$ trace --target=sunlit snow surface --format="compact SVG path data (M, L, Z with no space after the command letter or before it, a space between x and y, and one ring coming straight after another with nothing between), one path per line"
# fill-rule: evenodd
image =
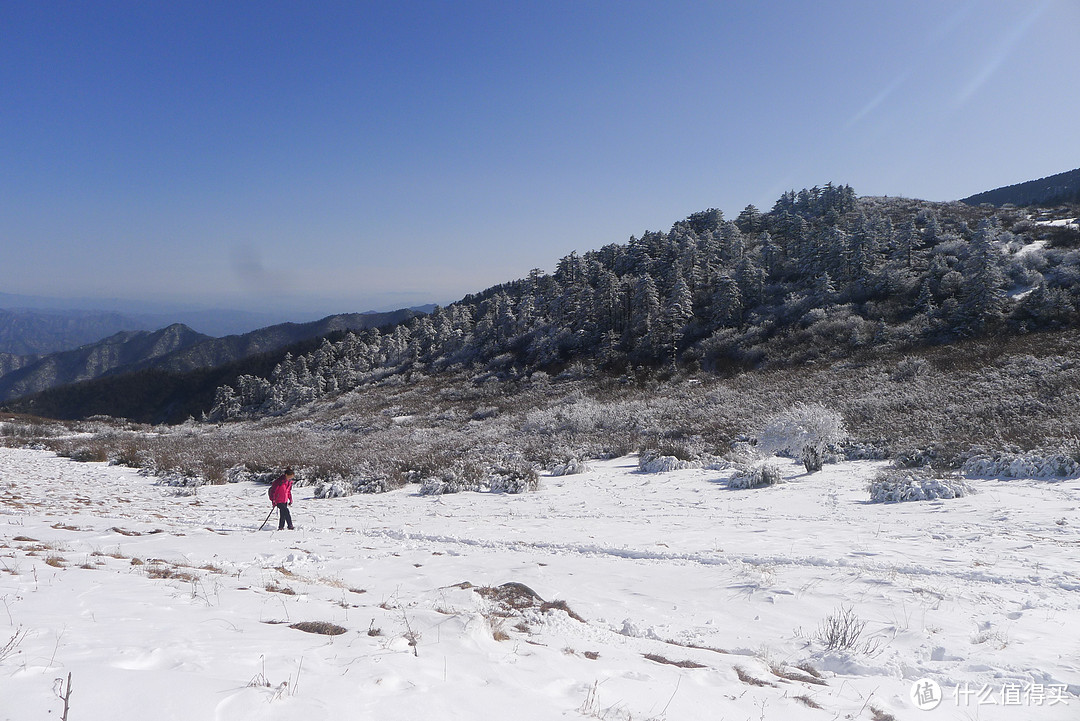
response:
M1077 719L1080 708L1080 481L972 480L977 494L955 500L870 505L865 486L881 463L829 465L812 477L785 463L786 484L737 492L724 487L730 472L693 470L641 475L633 457L592 463L587 474L543 478L541 491L522 496L477 493L421 498L413 487L381 495L315 501L309 488L299 488L294 510L298 531L256 530L270 509L263 485L204 486L186 497L129 469L74 462L39 451L0 449L0 647L14 639L0 665L0 719L60 719L65 679L71 674L69 721L197 719L669 719L871 719L876 709L900 719ZM556 608L501 619L496 605L474 588L520 582L548 601L563 601L583 622ZM816 638L825 618L845 607L866 623L856 651L827 652ZM934 711L916 709L910 691L923 678L937 682L944 698ZM348 629L342 636L313 635L289 627L299 621L328 621ZM799 664L821 671L827 685L799 681ZM683 669L646 656L703 666Z

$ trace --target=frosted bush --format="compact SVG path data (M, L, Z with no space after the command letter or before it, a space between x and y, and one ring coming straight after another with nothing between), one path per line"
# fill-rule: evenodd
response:
M403 483L394 481L393 479L382 476L372 477L354 478L350 482L354 493L369 494L385 493L403 487Z
M467 460L457 460L449 467L443 469L436 475L425 478L421 483L419 491L420 495L438 495L468 491L482 491L482 480L485 475L485 470L478 462Z
M887 503L957 498L968 495L973 491L960 477L932 477L920 469L888 469L878 473L867 486L871 501Z
M166 486L180 488L196 488L205 484L205 480L200 477L185 473L177 472L169 472L158 476L155 485Z
M907 382L913 380L918 377L926 375L929 371L930 367L929 363L923 358L909 356L898 361L891 374L891 379L895 382Z
M422 481L419 491L420 495L439 495L457 493L468 491L481 491L481 485L477 482L462 478L446 477L439 478L429 478Z
M539 489L539 477L534 469L525 467L516 468L496 467L491 473L488 482L489 489L493 492L515 494L535 491Z
M697 452L690 453L684 448L666 446L659 449L651 448L640 451L638 463L639 471L645 473L663 473L677 470L694 469L723 470L729 468L732 464L727 460L707 453Z
M796 405L771 420L759 436L759 448L765 452L800 459L808 472L819 471L825 460L828 447L847 439L847 433L840 414L817 403Z
M964 464L962 470L965 475L982 477L1025 478L1069 478L1080 476L1080 463L1073 456L1062 453L1056 453L1044 456L1035 453L1019 454L1006 454L992 455L983 454L971 457Z
M280 475L280 471L276 470L268 471L252 471L244 464L229 467L224 474L225 480L229 483L248 482L269 484Z
M336 498L343 497L350 494L347 488L341 482L323 482L316 485L314 492L314 497L319 499Z
M688 461L680 459L674 456L664 455L655 455L648 452L643 452L639 458L639 471L646 473L661 473L692 468L701 468L701 463L694 461Z
M560 433L582 434L602 430L634 430L645 427L652 414L647 404L639 401L627 401L612 403L602 403L587 397L571 396L564 401L551 407L532 411L527 414L523 428L527 432Z
M782 476L779 467L774 464L762 463L737 471L727 483L729 489L743 489L758 488L776 485L783 482Z
M579 474L591 471L590 465L572 456L565 464L558 464L552 467L551 472L553 476L561 476Z

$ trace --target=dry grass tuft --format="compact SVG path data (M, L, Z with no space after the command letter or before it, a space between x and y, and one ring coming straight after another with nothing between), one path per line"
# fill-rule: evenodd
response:
M301 622L289 625L289 627L309 633L334 636L346 633L347 629L332 623L326 622Z
M771 687L776 687L776 684L753 677L744 669L740 666L735 666L734 669L739 680L750 685L762 687L768 686Z
M488 616L486 619L491 630L493 639L496 641L505 641L510 640L510 636L505 629L505 619L494 616Z
M543 614L550 610L558 610L566 613L571 618L580 622L585 623L585 620L579 615L572 611L566 602L562 600L557 601L541 603L540 610Z
M706 668L705 665L690 660L676 661L671 660L661 655L651 654L643 654L644 658L651 661L662 664L675 666L681 668L693 669L700 668Z
M50 566L58 568L64 568L66 565L66 560L61 556L55 555L51 555L46 558L45 563Z
M295 591L289 587L281 586L272 582L265 586L266 591L274 593L279 593L285 595L296 595Z
M147 577L155 579L174 579L188 581L194 580L196 576L188 572L179 570L174 566L159 561L155 561L146 569Z
M818 675L812 675L802 670L793 670L780 664L770 665L770 672L779 678L786 680L813 684L816 685L828 685L827 682Z
M823 707L817 703L812 699L808 696L804 695L800 695L798 696L793 696L794 700L810 708L815 709L822 709Z

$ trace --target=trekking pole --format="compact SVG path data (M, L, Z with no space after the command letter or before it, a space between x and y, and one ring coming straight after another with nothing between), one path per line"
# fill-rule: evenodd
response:
M271 510L269 514L268 514L266 518L260 526L258 530L261 531L262 529L269 520L269 519L276 509L276 506L271 508Z

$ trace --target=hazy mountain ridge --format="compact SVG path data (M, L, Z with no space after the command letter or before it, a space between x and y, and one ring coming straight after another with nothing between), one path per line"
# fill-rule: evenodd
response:
M38 361L43 356L39 354L22 355L0 352L0 376L3 376L14 371Z
M140 363L129 370L151 366L167 371L181 373L201 368L214 367L259 354L273 351L298 342L323 336L338 331L367 329L408 320L418 314L409 310L400 310L387 313L359 313L334 315L308 323L287 323L271 326L248 333L207 340L171 354L166 358Z
M1080 168L1035 180L1028 181L983 192L965 198L960 201L972 205L987 203L998 207L1008 204L1019 206L1029 206L1033 205L1048 206L1071 203L1080 203Z
M142 321L117 312L99 311L16 309L0 309L0 352L18 356L42 355L74 349L103 339L123 331L153 330Z
M101 414L120 415L158 422L187 418L188 396L207 398L200 410L205 410L217 384L233 382L237 373L230 371L234 365L243 372L269 373L287 347L298 346L298 352L307 352L312 341L348 330L360 330L398 323L418 315L410 309L387 313L341 314L308 323L280 324L241 335L216 338L201 335L180 324L152 333L142 331L121 333L103 341L79 349L33 359L5 374L0 374L0 401L29 396L33 398L10 405L62 417ZM206 391L199 390L208 377L213 385ZM27 358L14 357L6 362L10 366ZM180 418L169 415L179 407ZM259 358L272 353L269 362ZM39 402L38 394L49 396ZM0 369L6 360L0 356Z
M176 324L157 331L122 331L101 341L72 350L50 354L10 372L0 376L0 399L8 399L41 391L54 386L78 382L102 376L119 368L144 364L210 338L180 324Z
M242 334L286 322L310 322L326 316L315 313L249 311L224 308L192 308L181 305L140 300L85 298L67 298L13 294L0 292L0 308L43 323L47 329L29 328L32 335L46 335L48 326L63 323L65 318L100 317L117 316L123 319L123 326L107 328L95 337L75 336L61 338L63 345L44 352L67 350L102 339L121 330L157 330L175 323L181 323L200 333L214 337ZM0 352L6 350L0 345Z

